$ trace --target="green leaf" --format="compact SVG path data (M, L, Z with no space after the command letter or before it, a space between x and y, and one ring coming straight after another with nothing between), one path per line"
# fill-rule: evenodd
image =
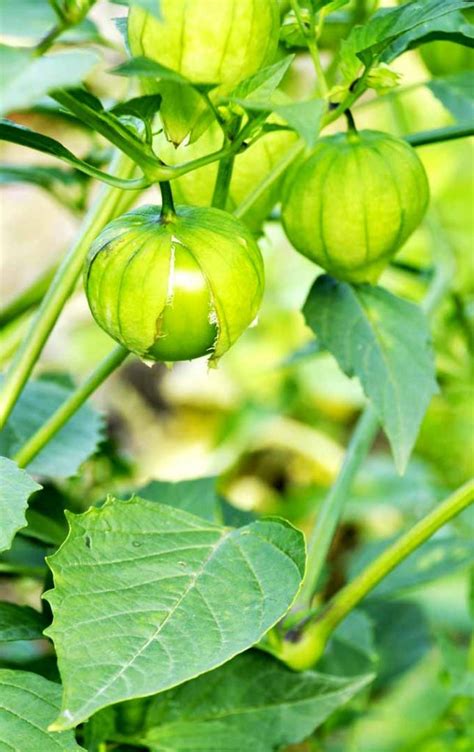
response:
M258 101L264 101L270 98L278 87L293 61L295 56L289 55L273 65L265 67L252 76L240 82L228 97L231 100L248 100L255 99Z
M158 94L152 94L134 98L115 106L109 111L118 116L126 115L139 118L144 122L151 122L154 116L160 108L162 97Z
M37 102L45 95L54 89L67 88L80 84L88 73L97 63L99 59L96 54L87 50L75 50L56 53L37 58L33 51L23 48L14 48L0 45L0 65L2 69L2 77L0 83L0 116L16 111L26 109Z
M450 575L458 571L466 570L474 565L474 548L471 541L456 537L447 537L427 541L409 556L394 570L384 578L381 582L370 594L369 598L390 597L399 596L407 590L420 587L425 584ZM351 570L351 577L356 576L372 561L386 549L394 540L378 542L364 547L355 560Z
M47 625L42 614L34 609L27 606L21 606L14 603L4 602L0 602L0 643L3 642L23 640L35 640L43 637L43 630Z
M336 640L350 646L355 650L373 661L376 656L376 651L374 641L374 632L372 622L365 612L361 610L354 610L344 619L334 632L332 639Z
M0 532L0 551L4 551L10 548L13 538L17 531L26 526L25 512L28 500L32 493L42 488L25 471L20 469L14 462L4 457L0 457L0 517L1 521Z
M348 37L341 44L340 58L341 68L346 81L352 81L359 75L362 65L371 65L384 51L387 47L404 34L410 33L406 43L411 45L416 38L418 32L425 37L429 28L429 24L434 23L451 12L472 7L474 3L466 0L414 0L396 8L380 9L364 26L354 26ZM404 50L400 48L396 54L401 54Z
M219 527L180 510L134 497L129 501L110 500L101 508L91 508L81 516L69 515L70 533L62 547L48 560L54 576L55 589L46 596L52 607L54 620L47 633L54 641L65 690L62 711L55 725L58 730L75 726L101 708L116 702L148 695L168 689L214 668L256 643L286 612L298 591L304 570L304 544L302 534L283 521L269 519L235 530Z
M46 730L54 718L60 704L61 686L33 673L0 669L0 719L1 737L0 746L5 750L12 750L16 752L57 752L61 750L68 752L79 752L82 748L76 743L73 732L51 733Z
M442 40L449 41L471 47L474 46L474 25L468 22L463 14L455 11L438 19L421 24L405 34L396 39L385 51L382 56L383 62L390 62L407 50L414 49L426 43L437 40Z
M171 506L196 515L212 522L220 522L222 518L219 498L216 492L216 477L205 477L177 482L153 481L140 489L137 493L141 498Z
M68 170L49 166L31 165L16 165L0 163L0 184L5 185L23 183L34 185L43 189L67 207L78 211L83 208L85 199L85 190L87 179L84 174L76 170Z
M146 720L147 732L138 740L155 752L184 752L194 748L208 752L242 752L247 749L256 752L268 752L303 741L336 710L345 704L372 680L369 675L349 679L329 676L313 672L297 673L291 671L271 657L261 653L251 651L236 658L220 668L155 698L151 703Z
M427 319L419 307L399 298L380 288L367 285L354 286L337 281L323 274L314 283L303 309L307 323L321 342L336 358L342 370L349 376L358 376L367 397L372 402L391 444L397 468L402 473L405 469L423 417L432 397L437 391L434 362Z
M197 91L204 92L214 88L218 85L214 83L194 83L178 72L165 66L158 62L142 56L131 58L124 63L111 70L111 73L122 76L129 77L149 78L166 82L187 86L196 89Z
M51 440L32 461L28 467L28 471L44 476L69 477L75 474L82 463L95 452L99 443L103 437L103 418L86 403ZM4 430L0 434L4 444L4 453L13 456L73 392L71 388L45 380L29 381L16 405Z
M313 148L319 136L322 117L326 110L327 105L325 101L318 98L297 102L290 102L285 95L279 96L280 92L276 92L275 96L265 101L254 99L235 99L239 104L250 111L259 111L277 114Z
M472 71L466 71L455 75L431 80L427 85L434 95L451 113L457 121L462 122L471 123L474 119L474 91L472 83Z

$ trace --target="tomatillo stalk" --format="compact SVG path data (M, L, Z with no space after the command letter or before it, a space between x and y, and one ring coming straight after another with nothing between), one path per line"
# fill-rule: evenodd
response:
M129 355L129 351L119 346L114 349L99 365L87 379L58 409L43 425L23 446L16 454L14 458L19 467L26 467L79 409L85 402L108 377L114 371L122 364Z
M118 206L123 211L123 203L122 190L116 188L104 187L85 218L82 231L77 241L61 263L24 339L13 360L7 373L0 398L0 428L4 426L55 324L81 273L85 258L92 242L104 227L117 213ZM118 155L111 170L119 177L124 178L130 177L135 169L134 163L124 155ZM136 192L130 192L129 202L135 198Z
M350 583L337 593L317 617L311 620L311 637L320 647L320 654L311 656L311 665L319 658L330 635L342 620L398 565L442 527L474 502L474 480L471 480L452 494L390 546L358 576Z

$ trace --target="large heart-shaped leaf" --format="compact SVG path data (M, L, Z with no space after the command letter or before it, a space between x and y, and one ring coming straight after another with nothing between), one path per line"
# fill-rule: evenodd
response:
M101 508L91 508L84 515L70 516L70 533L62 547L49 561L54 577L55 589L47 594L55 618L47 633L54 640L64 687L63 710L53 728L60 730L72 727L109 704L165 690L218 666L256 643L286 612L299 589L304 569L304 537L286 522L272 519L255 522L237 530L220 527L180 510L134 497L128 501L110 500Z
M28 499L33 492L41 488L25 471L20 469L14 462L4 457L0 457L0 551L8 550L16 532L27 524L25 516Z
M357 375L367 396L371 400L390 441L396 464L401 473L405 469L423 417L433 394L437 391L434 363L427 320L420 308L389 293L384 289L367 285L352 286L323 275L317 279L310 292L303 310L307 322L323 345L335 356L342 370L349 376Z
M192 748L212 752L242 752L247 749L256 752L268 752L303 741L337 709L346 703L374 678L369 675L347 678L330 676L310 671L303 673L293 672L270 656L252 650L216 670L183 685L154 699L147 714L145 735L137 740L155 752L189 752L192 738Z
M68 752L78 752L83 749L76 742L73 733L68 731L59 734L47 732L48 726L54 718L60 704L61 686L33 673L0 669L0 749L18 752L57 752L61 750Z

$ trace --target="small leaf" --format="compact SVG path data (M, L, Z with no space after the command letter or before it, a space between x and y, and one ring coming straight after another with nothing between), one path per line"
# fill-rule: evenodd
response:
M126 115L138 118L145 122L150 122L153 118L155 114L159 111L162 99L161 95L157 94L153 95L147 95L131 99L114 106L111 110L112 113L118 116Z
M6 602L0 602L0 643L3 642L23 640L36 640L43 637L43 630L47 625L43 616L41 613L28 606L21 606L14 603Z
M228 97L230 100L255 99L258 101L263 101L270 98L279 85L294 59L294 55L289 55L284 58L275 64L265 67L252 76L239 83L238 85Z
M137 740L155 752L184 752L190 750L190 738L194 748L211 752L242 752L247 749L256 752L270 752L303 741L334 712L370 683L371 675L348 678L334 677L310 671L303 673L293 672L268 655L251 651L236 658L220 668L157 697L152 702L146 718L147 732Z
M265 101L250 99L234 100L249 111L260 111L278 114L294 130L307 142L309 146L313 147L318 139L320 131L322 116L324 115L327 105L325 101L318 98L297 102L290 102L285 95L277 96L281 93L277 91L273 97Z
M216 477L206 477L178 482L153 481L140 489L137 494L142 498L181 509L213 522L220 522L222 517L219 498L216 492Z
M30 463L28 468L30 472L45 476L62 477L69 477L75 474L80 466L96 449L103 436L103 418L87 404L75 414ZM30 381L16 405L6 426L6 447L3 451L12 457L71 394L73 389L44 380ZM4 437L4 432L0 432L0 437Z
M45 95L54 89L67 88L78 85L98 62L97 55L87 50L78 50L55 53L41 57L36 57L33 51L23 48L14 48L0 45L0 65L2 69L2 76L0 84L0 115L5 115L11 112L26 109L37 102Z
M0 718L1 738L0 747L17 752L57 752L62 749L66 752L78 752L83 749L76 743L73 732L55 733L48 732L48 727L60 706L61 686L29 672L0 669Z
M124 63L112 69L111 73L122 76L128 77L151 78L157 81L163 81L190 87L202 92L210 90L218 85L214 83L194 83L178 72L165 66L158 62L142 56L129 59Z
M425 316L418 306L397 297L380 288L367 285L354 286L337 281L323 274L314 283L303 309L306 321L321 342L336 358L342 370L349 376L357 375L368 398L372 403L389 439L399 473L404 471L417 436L421 421L437 387L428 324Z
M25 514L28 500L32 493L42 488L25 471L20 469L14 462L4 457L0 457L0 517L1 521L0 532L0 552L9 549L14 536L17 531L26 526Z
M474 90L472 84L472 71L465 71L465 72L442 78L433 79L427 85L434 95L450 112L459 122L471 123L474 119Z
M58 730L75 726L101 708L120 701L148 695L168 689L216 667L253 645L285 614L299 589L304 569L304 544L302 535L283 520L258 521L237 530L222 528L180 510L134 497L129 501L110 500L101 508L90 508L84 515L70 516L70 533L60 550L48 560L54 576L55 588L46 595L52 607L54 620L47 632L54 642L65 689L62 712L53 727Z

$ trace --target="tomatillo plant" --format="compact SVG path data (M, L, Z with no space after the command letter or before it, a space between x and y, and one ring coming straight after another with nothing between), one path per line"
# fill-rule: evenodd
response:
M119 0L121 44L113 28L110 5L100 0L54 0L19 4L4 0L0 136L8 145L0 172L6 198L6 282L14 290L24 268L29 279L0 309L0 388L0 573L5 599L0 606L0 672L0 745L22 752L51 751L286 752L302 745L322 752L469 749L469 704L472 673L472 504L474 500L470 413L473 344L468 293L470 165L467 138L472 135L470 90L471 0L415 0L377 10L377 0ZM451 45L453 75L421 79L434 45ZM77 220L77 236L61 260L52 245Z

